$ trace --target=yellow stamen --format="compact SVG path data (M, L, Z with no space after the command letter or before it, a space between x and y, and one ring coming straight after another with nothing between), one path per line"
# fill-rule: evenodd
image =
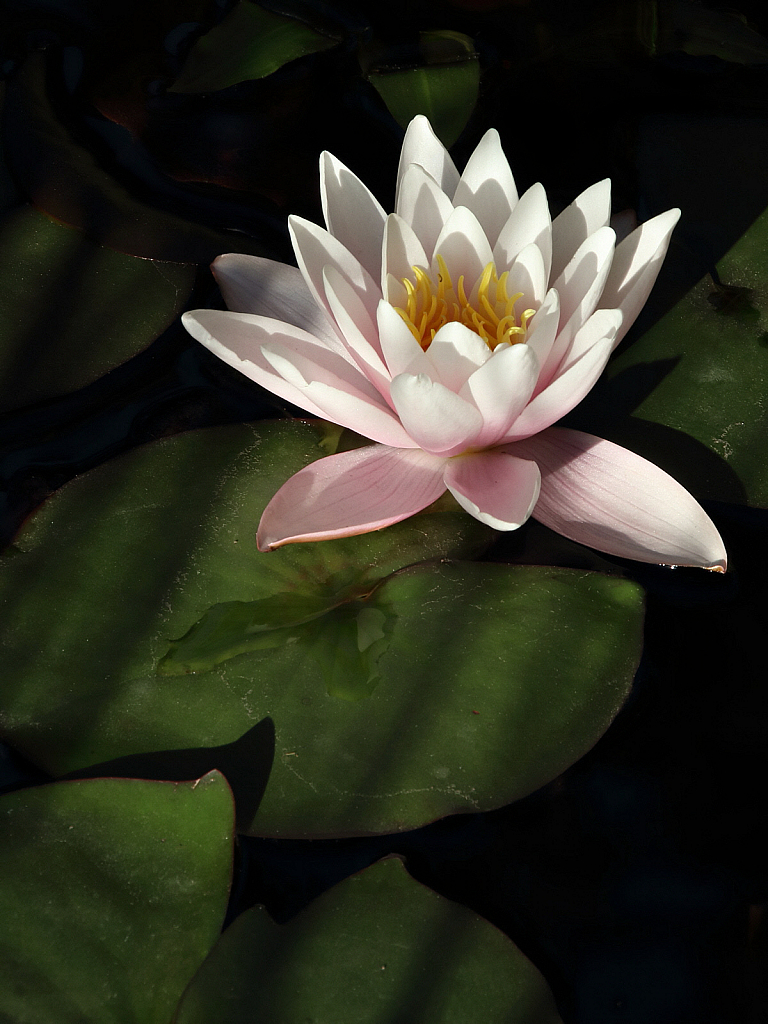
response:
M476 296L472 302L475 288L468 298L465 290L463 274L459 277L455 287L442 255L437 254L436 259L438 270L436 283L423 267L413 266L413 278L403 278L406 295L405 308L394 307L423 349L427 349L440 328L450 322L462 323L481 337L492 350L502 343L516 344L525 341L529 322L536 310L528 309L518 315L515 310L516 303L523 297L522 291L509 296L507 289L509 271L505 271L499 278L493 261L485 267L476 286Z

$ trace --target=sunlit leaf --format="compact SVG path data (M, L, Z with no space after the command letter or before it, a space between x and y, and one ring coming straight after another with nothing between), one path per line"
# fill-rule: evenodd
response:
M477 554L493 533L465 513L443 505L384 530L356 537L257 552L254 536L261 510L286 477L322 454L322 431L297 421L205 430L155 443L106 464L65 486L34 517L15 541L19 554L0 565L0 656L5 664L0 727L16 749L53 774L96 768L99 774L175 777L174 759L224 771L236 791L241 826L261 834L311 835L390 831L417 826L447 813L500 806L529 792L563 771L599 738L624 700L639 657L642 613L639 589L624 580L581 571L445 561ZM316 618L264 629L317 606L331 609ZM244 639L269 640L269 649L241 648ZM167 675L169 654L179 674Z
M226 908L231 868L233 820L232 797L222 777L216 773L193 783L178 784L110 779L58 783L0 796L0 917L0 1020L66 1024L167 1024L185 987L218 937Z
M338 44L339 39L330 37L297 20L267 11L251 0L240 0L219 25L210 30L197 41L188 55L181 72L169 91L183 93L210 92L220 90L244 81L266 77L287 63L300 57L330 48Z
M488 1024L557 1024L560 1020L552 995L538 970L505 935L467 908L438 895L411 879L399 859L391 858L378 863L334 886L287 924L276 925L262 908L255 908L240 916L223 936L185 994L176 1019L177 1024L240 1024L247 1020L284 1024L312 1021L352 1024L362 1021L402 1021L411 1024L459 1024L482 1020Z

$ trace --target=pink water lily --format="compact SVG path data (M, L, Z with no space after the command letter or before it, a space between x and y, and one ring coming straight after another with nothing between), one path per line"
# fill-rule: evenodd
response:
M354 535L383 528L421 511L448 489L467 512L498 530L515 530L531 516L565 536L616 556L725 571L726 552L715 526L689 492L656 466L612 442L553 425L585 397L646 300L665 254L679 211L671 210L647 221L618 244L610 225L610 182L597 182L551 222L544 188L536 183L519 197L496 130L486 132L461 175L424 117L418 116L408 127L401 152L395 207L389 217L361 180L329 153L321 156L321 192L327 230L295 216L289 223L299 269L257 257L232 254L217 258L213 267L230 311L200 310L184 315L187 329L211 351L284 400L372 439L373 445L319 459L290 478L267 505L258 528L258 548Z

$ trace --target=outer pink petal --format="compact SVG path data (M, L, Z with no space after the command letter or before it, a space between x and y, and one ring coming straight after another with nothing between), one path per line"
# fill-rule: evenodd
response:
M589 187L583 192L564 210L552 221L552 234L553 250L551 274L550 280L554 281L562 272L576 251L588 237L601 228L609 224L610 216L610 180L606 179Z
M451 200L453 198L459 179L459 174L448 152L436 136L427 118L418 114L408 125L403 142L398 170L395 208L399 209L399 197L402 180L409 165L415 163L423 167Z
M445 461L420 450L405 450L375 445L334 455L312 463L289 479L269 502L260 521L257 538L259 550L265 551L289 543L320 540L356 535L380 529L415 514L436 500L446 490L442 478Z
M381 246L386 216L385 211L362 181L342 163L326 151L320 156L320 183L323 211L328 230L357 258L375 281L379 280L381 269Z
M476 407L425 374L414 375L402 374L393 379L391 386L391 397L404 428L420 447L435 454L448 456L456 454L470 444L482 427L482 416Z
M264 316L288 322L327 342L332 348L339 349L339 343L335 326L323 308L318 304L309 290L298 268L260 257L233 253L217 256L211 267L228 308L232 311Z
M667 251L672 231L681 215L679 209L672 209L642 224L617 246L612 265L599 302L601 308L620 308L625 318L615 340L614 347L621 341L641 310L654 284Z
M465 206L474 214L485 232L491 245L495 244L501 230L519 199L513 176L502 148L498 132L491 128L485 134L470 157L456 189L453 199L454 207Z
M510 531L516 529L530 517L539 496L540 474L536 462L514 456L498 449L459 456L450 460L445 470L445 484L462 507L480 521L498 530Z
M677 565L699 566L723 572L726 567L726 551L717 529L691 494L661 469L631 452L605 440L573 430L553 427L537 435L509 446L507 450L525 458L535 459L542 472L541 494L533 516L553 530L573 540L611 554L647 562Z

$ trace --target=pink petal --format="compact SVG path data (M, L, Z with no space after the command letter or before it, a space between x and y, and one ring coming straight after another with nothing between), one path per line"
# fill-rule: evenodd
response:
M333 348L340 348L335 326L323 308L317 303L297 268L261 257L234 253L217 256L211 267L228 308L232 311L264 316L285 321L325 341Z
M489 360L469 378L460 393L461 397L471 400L482 414L484 423L482 430L473 440L473 447L483 447L495 444L504 436L526 407L535 386L539 369L535 354L526 344L499 345Z
M480 413L474 406L425 374L413 375L405 373L393 378L390 394L403 426L409 435L420 447L437 455L452 455L464 449L479 432L483 421Z
M459 174L451 158L442 144L437 138L427 118L418 114L409 124L403 142L398 170L395 208L399 210L402 181L409 165L416 163L424 168L448 197L452 199L459 181Z
M514 440L532 435L548 427L571 411L590 391L602 373L613 349L613 340L621 322L621 314L617 311L602 310L595 313L576 338L580 354L555 376L551 383L534 397L522 412L506 435L506 440Z
M542 433L509 446L508 450L525 458L535 459L542 472L541 493L533 516L545 525L570 539L616 556L656 563L696 566L722 571L726 569L726 551L717 529L691 494L661 469L631 452L605 440L573 430L552 427Z
M432 277L436 280L439 269L436 260L438 253L443 257L455 288L460 277L464 276L464 287L468 296L488 263L492 261L493 255L485 233L473 213L464 207L458 207L447 221L437 241L432 266Z
M381 246L386 215L384 210L363 182L342 163L329 153L324 151L320 159L320 184L323 212L328 230L356 257L375 281L379 281L381 270Z
M485 134L470 157L456 189L453 199L454 207L464 206L469 209L476 217L487 236L490 244L494 245L502 227L508 219L518 199L518 195L513 176L502 148L498 132L491 128Z
M298 217L290 216L288 222L297 262L307 285L318 303L331 315L330 306L324 292L323 269L328 265L334 266L356 291L373 316L382 293L379 285L342 243L327 231L310 222Z
M617 246L612 264L599 303L602 308L620 308L624 316L623 324L616 337L614 348L621 341L641 310L654 284L667 250L672 232L680 216L679 209L672 209L642 224Z
M589 187L583 192L564 210L552 221L552 233L553 253L550 280L554 281L562 272L574 254L586 239L601 228L609 224L610 216L610 180L606 179Z
M535 462L516 457L500 450L490 450L459 456L449 461L444 474L445 484L462 507L477 519L495 529L507 531L517 529L530 517L539 496L540 474Z
M407 223L411 226L423 247L428 261L431 261L437 239L445 223L452 213L454 208L450 200L425 170L419 164L411 164L406 171L401 184L396 212Z
M547 278L549 281L552 256L552 237L550 213L545 191L542 184L538 183L531 186L520 198L507 221L502 228L494 247L494 259L500 273L509 268L519 252L533 241L539 248L544 261Z
M377 530L402 520L422 510L438 498L446 490L442 478L445 461L420 450L405 450L375 445L323 458L302 469L287 481L269 502L261 518L257 538L259 550L265 551L290 543L345 537Z

